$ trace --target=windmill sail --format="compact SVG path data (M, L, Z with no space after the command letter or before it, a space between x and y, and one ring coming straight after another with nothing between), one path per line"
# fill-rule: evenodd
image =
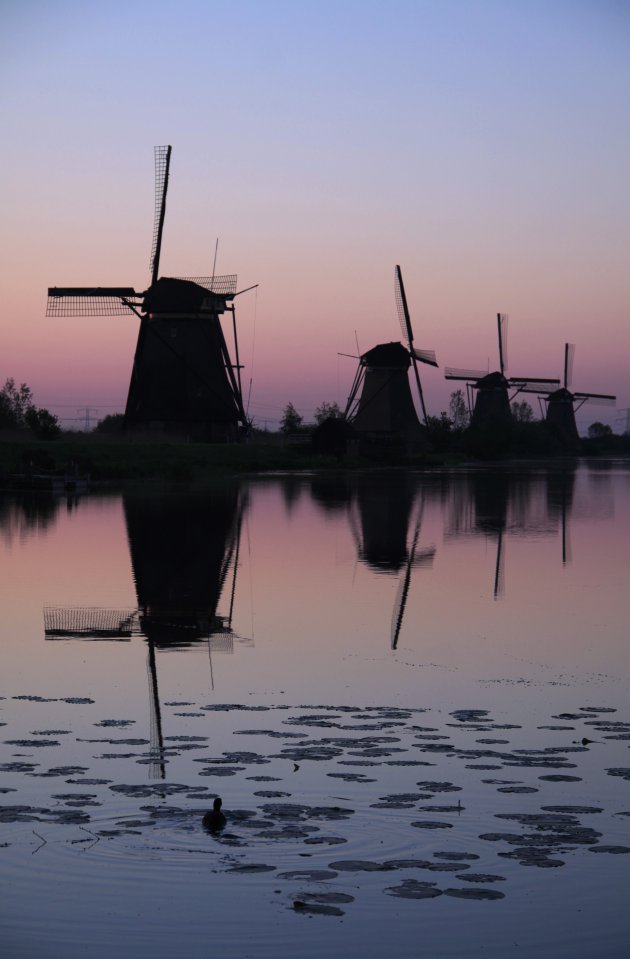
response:
M140 307L139 294L131 287L120 287L68 288L54 287L48 289L48 298L46 312L46 316L57 317L88 316L108 316L123 315L136 312L134 307Z
M497 315L499 353L500 371L502 375L504 375L508 365L507 356L507 335L508 315L499 313Z
M398 315L403 337L406 341L413 365L420 405L425 423L427 422L427 415L417 363L419 361L434 366L438 366L434 351L424 350L416 350L414 346L414 338L401 269L398 264L395 269L395 296Z
M563 384L565 389L569 388L571 383L575 349L575 344L566 343L565 346L564 371L564 377Z
M483 371L468 369L445 367L445 379L449 379L467 381L476 381L481 379L487 375L488 371Z
M158 276L166 203L172 146L155 146L155 208L154 229L150 265L153 285L157 281Z

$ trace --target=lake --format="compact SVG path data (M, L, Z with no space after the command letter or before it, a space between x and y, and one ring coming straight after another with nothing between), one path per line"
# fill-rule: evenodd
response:
M203 488L148 488L67 498L4 495L0 500L0 554L3 609L0 654L0 851L3 881L0 917L3 954L8 957L174 957L382 957L627 957L630 928L627 905L630 870L630 550L630 463L596 461L524 468L263 476ZM216 796L222 797L227 823L214 833L201 825Z

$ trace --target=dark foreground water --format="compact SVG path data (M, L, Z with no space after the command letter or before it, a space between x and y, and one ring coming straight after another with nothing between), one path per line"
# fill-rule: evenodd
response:
M12 957L320 957L331 953L357 957L627 957L630 856L630 597L630 470L615 463L549 471L265 479L200 491L137 493L72 501L2 498L0 504L2 618L0 656L0 913L2 956ZM228 823L220 833L207 833L200 822L216 795L222 796Z

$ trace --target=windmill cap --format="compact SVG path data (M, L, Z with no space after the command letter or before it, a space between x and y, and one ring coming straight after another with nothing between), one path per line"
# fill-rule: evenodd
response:
M361 357L362 363L371 367L393 367L397 368L408 369L411 363L408 350L399 342L390 342L390 343L378 345L365 353Z
M143 306L144 311L148 313L197 313L206 308L209 300L213 301L215 306L220 308L225 305L226 296L211 292L193 281L178 278L162 277L153 284L146 293Z

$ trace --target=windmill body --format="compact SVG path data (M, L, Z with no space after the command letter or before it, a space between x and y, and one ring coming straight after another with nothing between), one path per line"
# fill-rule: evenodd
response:
M579 436L575 416L574 402L575 396L567 389L563 387L551 393L546 397L547 403L546 422L567 449L576 449L579 445Z
M141 319L125 412L125 427L138 430L174 432L193 437L219 441L236 439L244 430L246 422L242 399L233 300L236 294L236 275L188 278L158 277L170 162L171 147L156 147L156 216L151 264L152 276L150 286L143 293L129 287L49 288L47 316L84 316L134 314ZM227 311L232 312L237 360L232 364L220 319Z
M209 291L193 281L162 277L145 293L142 317L125 414L127 423L131 426L148 430L163 429L175 432L198 434L212 440L234 440L244 419L240 394L234 380L220 318L228 307L228 296Z
M413 366L421 411L426 424L427 415L418 370L418 361L437 367L434 351L416 350L413 340L413 334L400 267L396 266L395 289L398 313L406 345L401 342L390 342L377 345L359 357L359 365L346 407L345 415L359 435L380 441L400 441L409 449L426 446L426 434L416 411L409 382L409 370Z
M497 371L486 375L477 380L475 386L477 393L471 421L472 426L482 426L489 423L505 423L511 421L511 413L509 397L509 382L502 373Z
M408 374L411 363L408 352L400 342L391 342L375 346L360 357L359 375L361 382L361 391L357 408L352 421L353 428L359 433L399 436L409 440L420 440L423 431L413 403Z

